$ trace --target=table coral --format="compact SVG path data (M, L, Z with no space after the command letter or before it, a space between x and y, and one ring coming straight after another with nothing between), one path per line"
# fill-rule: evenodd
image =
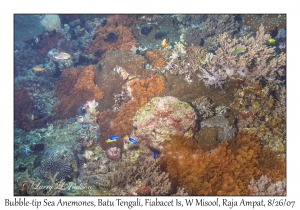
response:
M262 148L258 138L246 132L240 132L232 141L225 141L220 144L217 149L207 152L202 151L194 140L183 136L177 135L173 136L171 141L167 141L163 144L164 148L160 163L162 168L165 168L169 173L173 187L179 186L185 188L190 195L250 195L250 191L248 187L249 183L253 178L257 179L264 174L274 181L281 180L285 177L286 171L286 166L284 161L271 152Z
M161 149L160 146L167 136L175 134L183 134L188 136L192 136L194 130L195 131L197 126L196 121L197 116L194 110L188 103L180 101L176 98L171 96L167 96L163 97L156 97L154 98L144 106L137 111L133 119L133 123L134 133L137 138L141 141L145 141L145 144L155 148Z
M99 50L106 51L103 55L103 57L109 52L113 50L120 50L129 51L133 45L137 47L138 44L132 33L131 29L121 25L122 26L114 27L110 26L100 27L94 34L94 38L89 45L86 50L87 53L95 53ZM112 42L108 41L107 36L108 38L109 34L115 34L115 38L116 40Z
M55 85L55 90L59 101L54 109L54 111L58 118L65 119L70 117L74 117L77 109L88 101L94 100L98 101L103 98L104 93L95 85L94 80L95 75L93 71L94 65L85 67L81 66L77 68L72 68L64 70L62 74L58 80Z

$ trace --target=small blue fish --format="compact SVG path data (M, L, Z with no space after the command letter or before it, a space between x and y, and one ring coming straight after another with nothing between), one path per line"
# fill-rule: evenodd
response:
M113 140L118 140L120 138L117 136L112 136L108 139Z
M92 36L92 32L88 29L84 30L91 36Z
M28 146L24 146L22 149L22 151L23 155L28 156L29 156L30 152L30 148Z
M133 144L137 144L138 142L134 139L130 137L129 136L129 141Z
M108 143L115 142L120 138L117 136L111 136L110 138L105 141Z
M157 157L157 155L156 151L153 151L153 157L155 161Z

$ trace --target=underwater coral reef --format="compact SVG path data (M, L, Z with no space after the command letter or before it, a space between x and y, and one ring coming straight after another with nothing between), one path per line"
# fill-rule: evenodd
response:
M14 195L31 196L47 195L82 196L94 195L113 196L149 196L172 195L189 196L210 195L286 195L286 14L261 15L253 14L144 14L75 14L34 14L26 16L15 14L14 71ZM36 188L40 186L54 186L46 189Z

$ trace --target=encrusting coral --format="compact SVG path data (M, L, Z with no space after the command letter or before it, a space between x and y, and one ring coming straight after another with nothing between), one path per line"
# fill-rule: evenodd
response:
M70 68L63 71L62 74L58 80L55 85L55 90L57 97L59 100L54 110L55 113L59 119L66 119L70 117L75 117L76 111L79 107L84 105L88 101L93 101L91 100L99 101L105 94L95 85L94 80L95 76L93 70L94 66L90 65L85 67L81 66L77 68Z
M186 189L189 195L250 195L248 184L253 178L257 179L264 174L274 181L281 180L285 177L286 171L285 162L269 151L262 148L258 138L242 130L235 138L230 141L224 141L214 151L203 152L194 140L178 135L174 136L171 141L164 142L164 148L163 155L160 162L161 166L166 169L170 176L173 187L182 187Z

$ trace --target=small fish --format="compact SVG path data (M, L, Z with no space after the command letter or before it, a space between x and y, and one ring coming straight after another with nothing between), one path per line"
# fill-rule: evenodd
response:
M153 151L154 164L156 164L156 161L157 155L156 151Z
M88 29L85 30L91 37L92 33L89 29Z
M122 80L126 80L127 79L129 75L125 69L124 71L123 67L120 72L120 77Z
M130 137L126 136L131 143L133 144L137 144L138 142L134 139Z
M231 52L233 53L230 54L234 55L237 55L243 53L244 51L244 49L240 48L237 49Z
M157 155L156 151L153 151L153 157L155 161L157 157Z
M30 148L28 146L24 146L22 150L22 153L27 156L29 156L30 152Z
M119 139L107 139L106 142L108 143L115 142Z
M34 66L32 69L35 71L39 71L37 72L43 71L46 69L40 66Z
M71 56L71 55L65 52L61 52L59 53L53 57L59 60L65 60L70 58Z
M267 41L269 42L267 43L272 45L276 43L276 40L272 38L271 38Z
M105 141L108 143L115 142L120 138L117 136L111 136L110 138Z
M202 59L200 59L200 63L204 65L207 63Z
M90 141L87 141L85 145L87 148L92 146L93 142L93 140L88 140Z
M34 37L33 39L34 43L38 43L39 42L39 38L35 36Z
M26 115L28 119L33 121L35 118L34 114L28 114Z
M162 48L169 46L168 39L163 39L162 43L161 44Z

